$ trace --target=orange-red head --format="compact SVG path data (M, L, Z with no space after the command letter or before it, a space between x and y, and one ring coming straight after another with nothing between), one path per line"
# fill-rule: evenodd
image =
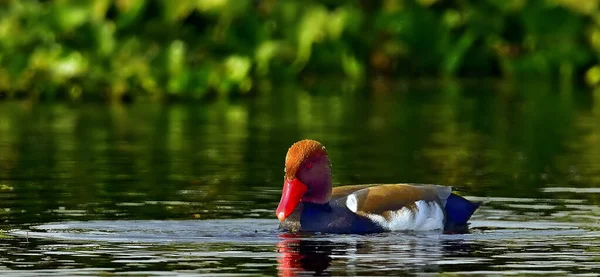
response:
M277 218L282 221L289 216L301 201L322 204L328 203L330 197L332 188L331 179L331 164L325 147L315 140L304 139L295 143L288 150L285 161L285 174L283 190L281 199L276 211Z

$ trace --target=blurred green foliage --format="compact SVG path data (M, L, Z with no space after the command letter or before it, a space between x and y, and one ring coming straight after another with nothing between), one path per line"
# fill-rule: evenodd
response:
M23 97L121 100L139 96L148 96L157 98L202 99L213 96L246 94L258 90L269 90L272 82L296 81L310 84L318 80L343 80L341 89L354 89L382 76L391 80L419 78L452 78L555 79L568 84L583 80L592 87L600 84L600 0L324 0L320 1L244 0L86 0L0 0L0 94L9 98Z

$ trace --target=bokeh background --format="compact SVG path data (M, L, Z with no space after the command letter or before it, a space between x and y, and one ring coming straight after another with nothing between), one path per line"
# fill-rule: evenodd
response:
M193 0L171 1L147 0L54 0L1 0L0 5L0 96L4 98L63 99L88 99L106 101L127 101L142 97L164 100L183 99L207 99L267 93L280 83L306 86L317 93L329 90L323 83L334 83L339 90L376 93L387 89L398 81L411 82L417 81L438 82L456 78L474 80L489 78L513 81L534 79L564 87L579 86L594 88L600 83L600 0L321 0L284 1L274 0Z

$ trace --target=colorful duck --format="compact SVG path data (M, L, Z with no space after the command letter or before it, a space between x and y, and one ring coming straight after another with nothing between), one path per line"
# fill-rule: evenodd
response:
M466 228L467 222L479 205L453 193L450 187L434 185L422 185L400 184L332 186L331 162L324 146L317 141L305 139L297 142L291 146L287 153L285 161L285 179L281 199L276 211L276 215L280 221L280 229L295 232L301 231L308 232L364 234L391 231L417 231L444 230L448 232L458 232Z

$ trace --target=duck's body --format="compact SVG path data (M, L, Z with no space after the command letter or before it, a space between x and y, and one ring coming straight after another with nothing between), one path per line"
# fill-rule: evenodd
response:
M359 216L348 209L345 205L343 199L335 199L326 204L300 203L295 210L290 216L280 223L280 229L295 232L301 231L306 232L339 233L351 233L360 234L381 232L385 230L370 219Z
M425 231L443 229L450 232L463 230L467 226L467 221L479 205L452 193L451 187L431 185L392 184L386 185L359 185L332 187L330 163L324 147L318 142L311 140L304 140L292 145L286 158L286 179L280 203L276 213L281 222L280 228L289 231L297 231L335 233L374 233L388 231Z
M389 231L420 231L443 230L450 232L463 230L466 226L468 218L474 212L478 205L452 193L449 187L429 185L392 184L394 185L361 185L334 187L330 201L326 204L300 203L294 210L291 215L281 222L280 229L296 232L298 231L332 233L352 233L356 234L375 233ZM464 207L458 207L458 203L464 205Z

